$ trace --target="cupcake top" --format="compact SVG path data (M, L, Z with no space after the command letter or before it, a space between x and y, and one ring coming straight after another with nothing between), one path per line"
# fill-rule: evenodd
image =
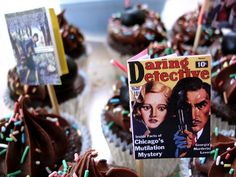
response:
M113 88L114 88L114 94L111 99L109 99L105 108L105 114L106 118L110 124L111 128L115 123L115 126L119 126L116 128L121 129L123 130L121 131L128 132L126 133L130 134L129 129L130 129L130 125L129 106L129 96L127 78L123 77L121 77L121 79L117 81L117 82ZM127 136L128 135L123 135L126 140ZM130 140L128 141L131 141L131 137L129 136L128 136ZM118 130L117 133L122 133Z
M84 42L84 37L79 28L71 24L69 24L64 15L65 11L64 9L60 14L57 15L58 20L60 28L62 38L65 52L67 55L73 58L77 58L82 55L85 51Z
M207 176L209 177L222 176L236 176L235 169L236 171L236 139L224 136L225 135L217 134L213 134L212 137L212 149L211 153L212 155L208 158L202 158L196 159L195 164L197 169L202 172L209 175Z
M10 96L10 98L16 101L20 95L29 95L30 98L35 107L41 105L46 104L46 105L50 104L50 102L48 92L45 86L43 85L39 85L35 86L31 85L23 85L21 84L19 74L17 73L17 69L15 66L14 68L9 70L8 72L7 79L7 83ZM85 84L83 79L78 73L78 68L75 62L73 59L67 58L67 62L69 73L65 74L61 76L61 80L62 84L60 85L56 85L54 86L55 90L58 100L59 103L63 102L78 95L83 89Z
M172 29L172 34L174 39L177 34L182 40L183 44L193 46L194 41L196 32L197 32L197 28L198 24L197 25L198 17L200 12L200 8L194 11L190 12L189 12L185 14L178 18ZM209 46L214 42L216 37L220 36L221 32L219 30L211 28L212 27L207 27L203 25L202 28L202 29L199 42L199 46Z
M64 161L62 162L63 164L59 171L57 173L56 171L52 173L49 177L67 177L71 176L84 177L133 177L138 177L136 173L133 171L125 167L112 166L112 165L107 164L106 160L101 160L95 161L96 156L97 158L97 153L93 150L89 150L82 155L75 154L75 158L74 161L76 162L68 162Z
M138 6L128 7L124 11L113 14L108 23L109 43L112 47L118 50L119 52L127 54L135 54L141 51L147 47L152 41L161 41L166 39L166 30L164 25L158 13L151 10L145 5L141 4L136 5ZM128 45L129 49L125 49Z
M0 124L1 134L0 142L1 146L1 152L0 165L1 163L0 173L4 175L11 176L27 176L27 175L36 177L47 176L50 171L56 169L61 161L65 156L68 146L69 141L68 141L70 133L70 126L68 122L64 119L59 116L52 114L48 114L44 111L40 110L33 110L29 111L26 106L26 97L21 96L14 106L14 112L10 119L5 118L1 120Z

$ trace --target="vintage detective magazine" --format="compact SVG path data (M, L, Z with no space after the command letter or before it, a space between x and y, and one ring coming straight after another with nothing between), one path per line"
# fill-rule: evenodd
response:
M5 14L5 17L9 35L10 40L17 63L17 71L19 75L22 84L35 85L40 85L47 84L56 85L61 84L60 75L65 74L69 71L68 70L65 58L63 44L60 35L59 27L56 16L53 9L48 9L43 7L35 9Z
M147 49L127 61L128 71L128 75L131 115L131 123L133 143L133 148L135 159L160 158L189 157L204 157L209 155L210 151L210 104L211 56L209 55L181 56L171 55L164 57L151 59L147 54Z

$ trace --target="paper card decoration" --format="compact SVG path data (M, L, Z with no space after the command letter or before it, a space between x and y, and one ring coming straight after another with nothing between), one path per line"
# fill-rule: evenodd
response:
M178 57L174 55L152 59L148 59L145 51L140 55L136 55L138 56L127 61L129 90L130 96L130 107L133 147L135 159L162 158L189 157L204 157L209 155L210 151L210 101L211 65L211 55L182 56Z
M14 54L17 61L17 71L20 77L21 84L34 85L57 85L61 84L60 75L67 73L68 69L66 64L63 46L61 39L57 33L59 33L59 29L58 25L55 20L55 16L53 11L45 8L39 8L30 10L5 14L5 17L10 38Z

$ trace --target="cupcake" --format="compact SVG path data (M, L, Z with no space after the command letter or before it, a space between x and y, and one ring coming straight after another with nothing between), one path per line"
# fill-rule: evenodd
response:
M23 95L28 94L31 99L33 106L50 105L50 100L48 92L46 86L41 85L37 86L22 85L20 81L19 75L18 75L16 67L13 68L8 71L7 80L8 90L6 94L5 102L11 107L13 106L15 100L16 101L20 95ZM75 62L71 59L67 58L67 63L69 71L69 73L61 76L62 85L54 85L55 92L59 103L62 103L70 99L75 97L83 91L85 84L84 78L78 73L78 68Z
M195 159L195 163L196 167L199 171L205 172L210 177L217 176L228 176L226 175L232 176L236 176L236 173L233 172L236 170L236 143L236 139L227 137L220 134L216 136L214 133L212 136L212 151L213 155L206 159L205 164L202 159L201 163L199 159Z
M64 12L65 14L65 10L64 10L59 14L57 16L61 33L61 35L63 42L65 53L69 56L74 59L79 58L83 53L84 55L85 51L84 37L79 28L71 24L69 24L65 17Z
M221 117L231 123L236 124L234 117L236 116L235 107L236 109L236 103L235 105L236 97L236 83L235 81L236 77L235 72L236 74L236 52L235 54L236 48L236 43L234 39L236 39L236 35L232 36L231 34L226 34L228 35L223 36L223 39L218 50L216 50L213 56L212 71L212 103L211 101L212 107L212 111L214 112Z
M121 167L108 164L106 160L104 159L99 160L95 161L96 156L97 158L97 153L93 150L89 150L80 156L77 154L74 155L74 162L70 162L62 161L63 165L61 167L58 172L55 171L48 176L51 177L67 177L72 176L83 177L87 176L92 177L138 177L138 175L132 170L126 167Z
M110 149L114 163L118 165L125 166L134 169L136 168L135 161L133 157L132 142L132 136L130 130L130 123L129 100L129 95L128 91L127 78L121 77L121 80L117 81L116 85L114 87L114 94L108 101L103 111L102 118L102 126L103 132ZM144 176L148 177L167 176L173 173L175 170L179 161L178 159L174 159L168 158L170 159L153 159L143 160L144 164ZM140 123L140 128L143 128L144 125Z
M236 139L234 138L235 134L235 125L230 125L227 121L223 121L220 117L216 117L216 115L212 114L211 119L211 130L215 132L211 134L211 147L212 149L211 154L209 157L199 158L189 158L181 159L180 170L180 176L183 177L187 176L198 177L228 176L233 176L235 175L234 171L235 171L235 151L234 153ZM232 166L226 165L224 168L224 164L229 164L229 163L233 165ZM230 157L225 159L226 155ZM231 166L234 169L234 170L231 170Z
M74 126L77 124L71 124L65 119L57 115L48 113L44 110L40 109L27 109L27 97L21 96L14 106L14 114L9 118L5 118L0 121L1 132L0 145L1 143L0 174L4 176L30 176L39 177L46 176L53 170L57 169L63 159L72 160L74 152L81 152L82 146L82 139L80 131Z
M113 14L108 23L108 42L111 47L120 53L124 55L124 54L129 55L133 55L138 53L147 47L151 42L156 41L161 41L166 39L166 30L164 26L158 13L148 9L146 5L139 4L139 5L131 7L126 8L123 12L120 12Z
M179 17L175 23L172 28L171 34L173 41L179 40L178 41L183 48L187 49L191 49L193 46L198 25L198 19L200 11L200 8L196 10L191 12L186 13ZM202 28L198 45L199 47L197 51L205 53L208 49L208 47L214 43L216 39L220 37L222 32L218 29L212 28L202 24Z

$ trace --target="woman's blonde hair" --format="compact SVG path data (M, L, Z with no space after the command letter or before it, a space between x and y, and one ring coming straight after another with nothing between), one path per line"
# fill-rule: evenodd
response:
M163 93L166 98L167 98L167 102L172 92L171 88L165 85L158 81L152 81L148 82L142 86L140 93L133 107L133 117L139 120L142 120L142 118L141 114L140 109L143 104L145 95L148 93Z

